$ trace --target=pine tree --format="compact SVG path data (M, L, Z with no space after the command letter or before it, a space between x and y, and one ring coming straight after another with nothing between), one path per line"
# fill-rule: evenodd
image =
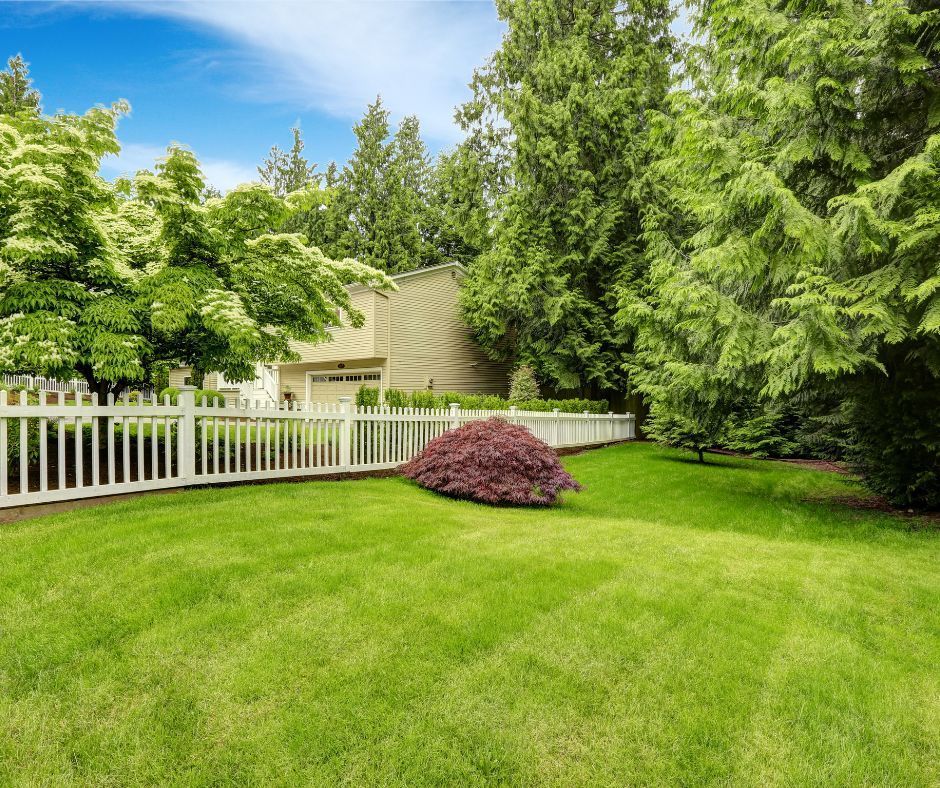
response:
M404 118L394 136L390 136L389 112L385 109L379 96L368 108L363 118L354 128L358 145L343 171L333 204L333 210L348 221L337 245L338 252L392 273L411 270L437 260L430 239L432 223L427 219L429 168L427 149L420 137L419 121L413 116Z
M40 113L40 93L31 87L32 81L29 76L28 65L23 59L22 55L18 54L8 60L7 69L0 73L0 114L14 115L21 112L37 115Z
M736 407L759 396L781 399L817 386L840 389L841 406L855 436L856 458L869 483L898 503L940 505L940 427L934 415L940 405L940 272L936 250L940 244L940 84L940 21L935 10L915 4L853 1L837 5L760 0L745 7L706 0L695 5L700 45L691 52L687 77L694 89L674 96L670 117L660 117L656 131L664 152L654 172L660 196L645 218L645 239L649 247L650 287L643 293L624 290L622 323L637 334L637 351L632 357L634 382L655 402L724 390L723 407Z
M520 364L513 371L510 377L510 383L509 398L510 402L518 402L538 399L540 395L538 384L533 368L527 364Z
M275 196L283 197L290 193L301 189L316 180L315 175L316 164L310 165L303 154L304 144L299 127L293 127L291 131L293 139L291 150L286 153L276 145L271 148L263 164L257 168L261 182L271 188Z
M432 244L432 224L428 200L431 172L430 160L426 146L421 138L419 122L417 116L407 116L400 123L391 144L391 156L386 182L388 213L382 218L386 225L385 231L390 238L391 256L396 270L405 270L435 263L440 261Z
M391 157L391 148L387 141L390 132L389 113L382 105L381 98L377 97L376 101L369 105L361 121L353 127L358 144L342 173L342 189L337 207L349 216L349 223L338 243L344 254L385 270L394 271L394 266L388 258L388 246L380 230L379 221L387 207L385 196L385 181Z
M508 28L501 47L474 76L474 98L459 115L470 132L471 150L493 147L481 160L490 183L504 181L507 191L496 195L492 246L474 262L464 293L465 314L483 345L496 357L517 356L532 362L544 380L561 389L577 389L590 394L622 386L621 358L627 347L613 326L616 283L643 277L643 263L639 241L647 129L643 114L660 106L670 81L671 42L668 27L671 15L667 1L623 2L616 0L538 0L526 4L500 0L496 8Z
M467 265L489 248L492 194L483 163L471 146L461 144L451 151L439 154L430 171L427 202L428 239L440 261L457 261Z

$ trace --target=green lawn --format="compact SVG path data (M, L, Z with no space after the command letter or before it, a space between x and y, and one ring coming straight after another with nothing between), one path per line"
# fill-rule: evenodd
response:
M249 783L555 784L938 785L940 769L940 533L921 522L840 507L830 499L859 491L841 477L772 463L719 458L704 467L652 446L634 443L568 458L565 463L587 489L553 510L497 510L438 497L397 478L187 491L0 526L0 784Z

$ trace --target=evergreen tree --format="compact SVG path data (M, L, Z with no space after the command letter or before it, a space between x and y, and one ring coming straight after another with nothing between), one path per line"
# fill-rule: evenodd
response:
M433 228L428 197L430 184L431 166L426 146L420 136L420 128L417 116L407 116L400 123L391 144L391 156L386 183L388 213L381 218L387 225L385 231L391 238L390 246L396 270L405 270L440 262L432 244Z
M514 369L510 377L510 383L509 398L510 402L518 402L538 399L540 395L538 384L533 368L529 365L525 364L521 364Z
M782 398L817 387L836 388L855 440L855 455L870 484L898 503L940 505L940 324L940 134L940 20L935 9L922 4L849 2L837 5L763 0L746 5L703 0L695 6L700 46L692 50L687 77L694 89L674 96L671 116L656 124L664 153L654 172L660 198L646 216L645 237L650 249L650 287L641 295L624 290L622 324L637 332L637 352L631 357L635 383L655 401L677 401L676 392L725 392L723 407L736 408L758 396Z
M452 151L439 154L430 172L427 201L428 237L438 259L443 262L453 260L468 265L489 247L492 197L483 163L471 146L462 143Z
M272 147L262 166L257 168L261 182L271 188L275 196L283 197L290 193L301 189L316 180L315 175L316 164L310 165L303 154L304 144L299 127L292 128L293 143L290 151L285 153L276 145Z
M353 128L357 138L357 147L343 171L332 203L334 223L348 219L336 247L340 252L392 273L411 270L436 260L429 239L431 223L427 219L427 192L429 176L429 164L427 150L421 138L417 117L405 117L394 136L390 137L389 112L383 107L380 97L368 107L363 119Z
M501 46L474 78L475 97L461 115L478 142L484 138L496 147L489 161L498 176L501 161L509 189L496 200L492 247L475 261L464 292L465 315L485 347L496 357L514 355L534 365L544 380L559 388L592 393L615 388L623 382L620 359L626 348L613 326L615 283L644 275L639 239L647 129L643 114L660 106L670 81L671 41L668 29L671 14L666 0L536 0L526 3L498 0L496 9L509 27Z
M384 235L385 223L380 227L380 218L387 208L385 180L391 157L391 148L387 141L390 132L389 115L378 96L375 102L369 105L362 120L353 127L358 145L342 173L342 190L339 196L337 208L349 216L349 222L339 241L343 253L369 264L390 271L396 270L389 259L389 249Z
M9 59L5 71L0 72L0 114L14 115L21 112L25 112L36 115L40 114L40 93L31 87L32 81L29 76L28 65L23 59L21 55L17 54Z

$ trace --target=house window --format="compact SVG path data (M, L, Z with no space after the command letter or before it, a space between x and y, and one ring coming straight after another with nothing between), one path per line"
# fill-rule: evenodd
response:
M335 309L334 325L327 326L327 331L334 331L342 327L346 321L346 314L344 310L340 308Z

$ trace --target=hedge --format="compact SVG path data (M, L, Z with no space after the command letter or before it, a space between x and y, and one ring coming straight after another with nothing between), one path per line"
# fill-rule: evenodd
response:
M452 403L458 403L463 410L506 410L515 405L519 410L549 412L557 408L560 412L573 413L581 413L585 411L598 414L605 414L609 412L609 404L607 400L572 399L540 399L512 401L497 395L471 394L452 392L446 392L439 394L429 391L417 391L409 393L394 389L386 389L385 394L385 405L393 407L405 407L446 409ZM375 406L379 404L379 389L375 387L361 386L356 397L357 404L363 406Z
M220 404L225 405L225 397L219 392L214 390L202 389L198 389L194 392L196 404L201 406L203 397L207 398L207 404L213 404L213 400L218 400ZM178 387L167 387L162 390L159 395L161 402L168 394L172 405L177 404L180 391Z

